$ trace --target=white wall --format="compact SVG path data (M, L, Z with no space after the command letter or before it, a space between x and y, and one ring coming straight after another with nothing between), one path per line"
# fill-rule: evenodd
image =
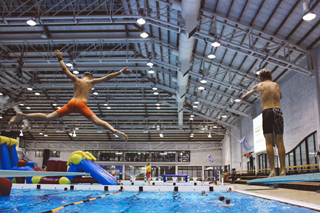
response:
M222 166L227 165L229 165L231 162L231 153L230 142L230 138L229 134L226 134L226 135L222 142Z
M192 150L191 153L191 162L187 165L194 166L221 166L222 164L222 150L213 150L207 149L209 150ZM212 163L211 164L207 157L209 153L215 159L216 160Z

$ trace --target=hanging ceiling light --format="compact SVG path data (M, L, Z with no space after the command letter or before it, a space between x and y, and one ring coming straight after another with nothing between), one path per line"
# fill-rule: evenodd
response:
M157 90L157 88L158 87L154 86L153 85L152 90Z
M256 75L259 75L261 71L259 70L260 71L256 71Z
M161 109L159 106L157 108L158 110Z
M194 137L194 133L192 132L190 135L190 137Z
M0 96L2 96L4 94L0 92Z
M160 106L160 103L156 103L156 106Z
M198 88L199 90L203 90L206 89L202 86L199 86Z
M139 37L146 38L150 35L145 31L144 31L139 35L141 36Z
M46 33L44 32L40 34L40 37L43 39L47 39L48 37Z
M154 64L150 61L148 61L147 64L147 66L152 67L153 65Z
M73 133L72 137L76 137L77 136L75 131L73 131Z
M26 107L26 109L31 109L31 107Z
M0 120L1 119L4 117L0 116Z
M57 103L54 103L51 105L56 106L57 106Z
M73 67L73 64L71 62L67 62L66 65L68 67Z
M219 47L221 45L219 41L218 40L214 40L211 44L211 46L215 47Z
M157 92L152 93L155 95L156 95L160 94Z
M79 71L75 70L74 69L73 74L77 74L75 75L79 74Z
M44 137L48 137L48 135L46 134L44 134Z
M220 116L223 118L227 118L228 116L224 114L225 115Z
M207 83L207 80L203 78L204 79L202 79L199 81L203 84Z
M312 10L311 12L309 2L305 1L304 3L303 1L303 12L304 10L303 20L308 21L309 21L313 20L316 16L316 15Z
M216 125L214 125L213 128L218 128L218 126Z
M163 133L161 131L159 134L160 137L164 137Z
M210 52L208 56L206 56L210 59L214 59L216 57L213 52Z
M149 69L148 72L150 74L154 74L156 72L152 69Z
M194 104L199 104L200 102L199 101L195 101Z
M192 114L189 116L192 118L195 116Z
M310 11L308 12L306 12L303 17L303 20L308 21L309 21L313 20L316 16L316 14L314 12Z
M241 99L238 98L233 101L235 102L241 102Z
M41 94L37 92L36 91L35 95L38 96Z
M43 133L41 132L39 132L39 135L43 135Z
M193 105L193 108L197 108L198 106L197 105Z
M137 19L137 23L140 25L144 25L146 22L146 21L143 17L139 17L141 18Z
M23 135L23 133L21 129L20 132L19 136L22 137Z
M27 89L28 91L32 91L34 89L32 87L28 87Z
M22 103L18 104L21 106L24 106L24 104Z
M36 22L34 18L30 19L26 22L26 23L31 26L35 26L36 24Z
M210 132L208 135L208 138L212 138L212 136Z
M193 121L194 118L192 117L190 117L189 120Z
M105 103L104 106L108 106L108 103Z
M93 95L98 95L100 93L96 92L93 92Z
M108 105L107 109L111 109L110 105L109 107Z

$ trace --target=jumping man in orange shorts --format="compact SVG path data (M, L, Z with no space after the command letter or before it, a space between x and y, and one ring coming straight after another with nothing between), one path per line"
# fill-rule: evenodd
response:
M37 113L27 114L19 113L15 116L10 119L9 124L15 123L24 119L31 119L36 120L51 121L60 118L71 113L80 113L96 125L103 127L110 130L124 140L128 140L127 135L115 129L108 123L100 119L88 108L87 103L91 91L94 85L105 82L121 74L129 75L133 72L126 67L119 71L106 76L101 78L94 79L91 73L85 72L82 78L80 79L71 73L67 68L64 63L62 59L63 54L59 50L55 50L55 55L57 56L61 66L66 75L71 79L74 85L74 96L66 105L61 108L50 114Z

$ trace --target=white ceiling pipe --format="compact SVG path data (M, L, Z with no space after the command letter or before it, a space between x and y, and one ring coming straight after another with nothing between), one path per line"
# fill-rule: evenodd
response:
M183 75L180 70L178 74L177 82L179 89L177 97L178 113L178 121L179 125L183 125L183 105L185 101L185 98L181 98L186 92L189 76L188 74L184 76ZM189 63L190 63L193 51L194 43L194 38L189 39L187 34L182 33L181 35L180 33L179 46L179 58L180 62L185 61L183 62L187 61ZM181 14L182 14L182 18L185 19L185 15L188 14L196 14L197 18L199 13L201 0L182 0L181 5L182 9Z

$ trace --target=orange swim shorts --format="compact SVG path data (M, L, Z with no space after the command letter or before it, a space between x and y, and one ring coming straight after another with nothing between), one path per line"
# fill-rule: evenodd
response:
M71 113L79 113L86 117L88 119L90 119L94 114L87 105L87 102L83 100L77 100L71 99L66 105L55 111L59 114L59 118L60 118L67 115Z

